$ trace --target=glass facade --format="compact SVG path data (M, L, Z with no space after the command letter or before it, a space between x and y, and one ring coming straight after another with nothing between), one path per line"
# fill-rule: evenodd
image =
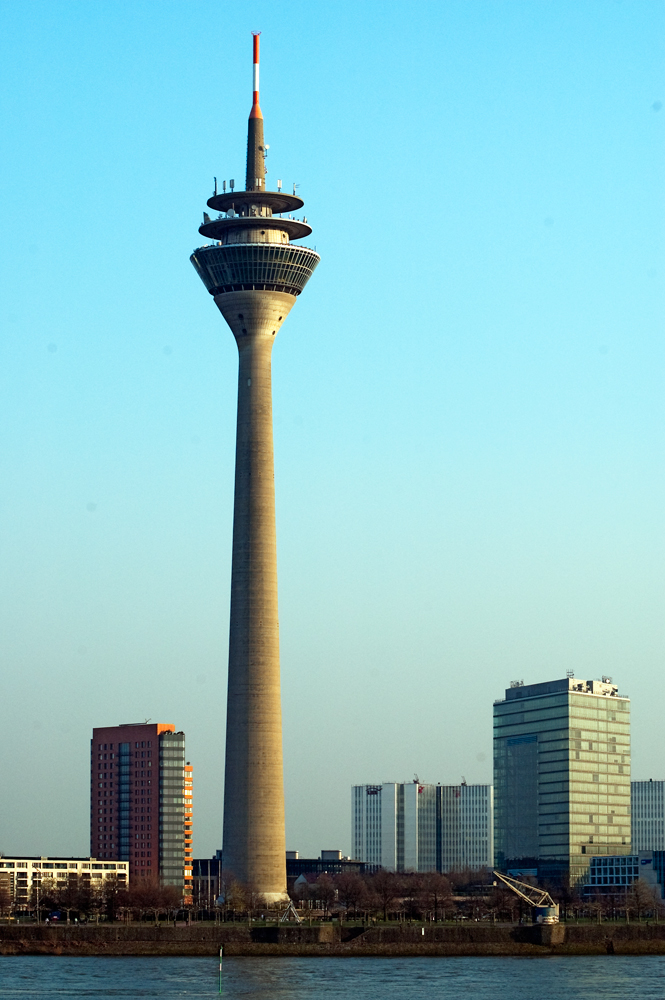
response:
M661 852L665 850L665 781L649 781L631 781L631 812L632 846L634 851L657 851Z
M589 874L583 891L585 896L619 896L624 893L639 879L643 885L652 889L655 900L663 900L665 896L665 851L645 851L641 850L627 856L618 856L596 857L591 859Z
M398 871L447 871L469 867L489 867L492 863L492 787L488 785L447 786L411 782L353 786L352 791L352 826L354 859Z
M246 243L242 244L215 245L202 247L193 252L190 259L209 292L214 295L236 290L273 290L286 292L295 296L300 294L321 259L316 252L305 247L289 244L284 246L264 243Z
M537 867L540 878L570 878L574 883L586 878L591 857L598 855L623 855L631 852L630 805L630 703L610 681L583 681L569 677L563 680L527 686L516 684L506 691L506 698L494 704L495 863L500 869Z
M469 868L492 867L493 863L493 789L491 785L471 785L464 784L451 786L436 785L437 803L437 870L444 872Z
M589 873L585 890L598 891L612 892L620 889L624 890L640 877L639 862L638 855L621 856L595 857L590 860Z
M353 829L352 833L353 851L353 858L366 861L373 864L381 864L382 794L382 785L377 785L353 786L352 792L353 798L352 810L353 814Z
M183 733L161 733L159 739L160 773L159 785L160 805L160 850L159 867L163 883L182 887L184 882L185 848L184 826L185 816L184 784L185 780L185 737Z
M130 775L131 755L129 742L118 743L118 828L119 834L118 857L123 860L130 861L130 848L132 841L130 817L131 787Z

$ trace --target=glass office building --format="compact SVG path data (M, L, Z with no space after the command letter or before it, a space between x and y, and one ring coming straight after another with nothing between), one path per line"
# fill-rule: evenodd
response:
M436 786L415 782L406 783L389 783L354 786L352 792L352 826L354 859L378 865L394 871L435 871L437 858L436 841Z
M644 851L654 851L661 852L665 851L665 781L651 779L646 781L632 781L631 786L631 811L632 847L635 852Z
M569 678L525 686L522 682L513 682L502 700L494 703L494 767L495 863L501 871L536 871L540 879L586 881L591 856L631 854L629 699L619 694L618 687L606 676L601 682Z
M354 859L395 871L444 872L466 868L492 867L493 861L492 836L493 827L492 804L492 785L432 785L416 781L407 783L385 783L381 785L357 785L352 788L352 830Z
M437 870L444 872L467 869L491 868L493 864L493 787L489 785L469 785L464 782L459 785L437 785Z

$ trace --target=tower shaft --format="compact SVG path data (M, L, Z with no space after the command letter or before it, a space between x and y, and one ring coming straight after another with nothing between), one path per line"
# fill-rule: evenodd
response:
M280 291L238 291L214 297L235 336L239 353L238 395L226 745L223 865L226 872L267 897L284 898L286 885L276 540L271 377L271 356L275 333L296 299Z

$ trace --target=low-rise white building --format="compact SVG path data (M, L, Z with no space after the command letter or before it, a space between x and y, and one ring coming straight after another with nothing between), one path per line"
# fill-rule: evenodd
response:
M73 876L79 878L83 884L88 884L93 888L102 886L106 880L113 879L124 888L129 884L128 863L99 861L95 858L15 857L2 857L0 859L0 883L10 891L13 905L28 909L33 905L37 889L42 890L46 881L55 883L56 887L67 882Z
M378 785L357 785L352 788L352 838L354 858L395 871L449 871L454 869L491 867L493 860L493 791L491 785L433 785L414 781L407 783L385 783Z
M608 856L596 856L591 858L588 878L583 891L585 896L619 895L625 894L639 879L653 890L655 901L664 899L665 865L665 851L641 851L632 855Z

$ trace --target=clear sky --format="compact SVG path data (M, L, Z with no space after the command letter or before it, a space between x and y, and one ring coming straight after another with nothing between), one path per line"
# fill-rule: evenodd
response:
M274 404L288 847L310 856L325 848L350 849L350 785L388 780L491 781L491 709L510 681L610 675L633 700L634 778L665 778L663 285L665 74L665 7L661 0L459 0L409 3L95 0L0 3L1 166L0 209L0 654L2 665L2 766L0 770L0 851L71 854L88 852L90 728L147 719L174 723L187 734L187 758L195 767L195 857L220 847L237 357L232 336L188 260L214 178L242 180L251 87L251 29L262 31L261 102L270 146L268 186L299 184L322 263L277 337L274 356Z

